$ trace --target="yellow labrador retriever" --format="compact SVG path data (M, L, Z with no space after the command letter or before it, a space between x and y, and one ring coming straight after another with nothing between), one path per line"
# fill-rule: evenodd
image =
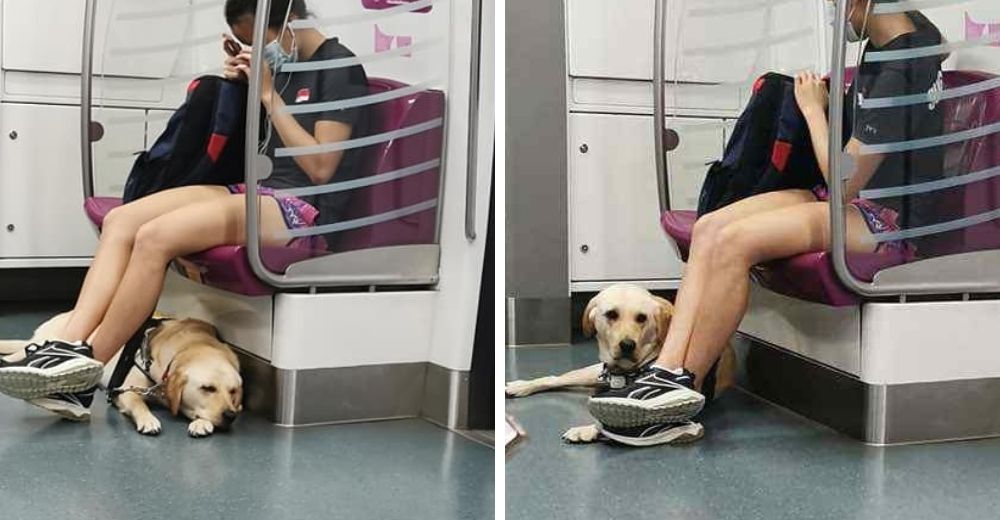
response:
M555 376L549 376L526 381L520 380L507 383L504 391L508 397L523 397L540 392L570 387L597 387L603 377L614 378L635 372L657 359L667 334L673 312L673 305L667 300L654 295L642 288L631 284L616 284L605 289L590 300L582 315L582 327L586 336L597 335L600 363ZM569 429L562 435L565 441L575 443L589 443L599 439L601 432L599 425L592 424ZM733 358L731 350L727 349L720 366L716 388L717 394L729 384Z
M173 415L183 414L189 419L188 432L192 437L202 437L212 434L216 428L228 428L242 410L242 379L240 375L238 359L229 346L217 339L215 328L209 323L193 319L178 319L164 322L149 333L148 338L151 361L150 374L155 380L151 382L138 368L132 367L125 380L123 387L141 391L158 384L161 392L155 392L149 397L167 407ZM150 435L158 434L162 429L160 421L152 414L143 395L137 392L131 391L119 394L113 402L121 412L133 420L139 433ZM52 318L40 326L30 340L0 341L0 353L14 353L29 343L41 343L56 336L69 318L69 313L63 313ZM109 363L105 373L105 381L109 378L118 356Z

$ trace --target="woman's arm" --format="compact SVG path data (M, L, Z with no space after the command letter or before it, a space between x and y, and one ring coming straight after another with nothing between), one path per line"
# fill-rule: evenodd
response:
M350 139L353 126L335 121L317 121L314 128L315 135L304 129L292 115L282 110L286 106L280 96L274 95L272 100L264 101L264 105L271 118L273 126L287 147L311 146L344 141ZM344 155L344 150L325 153L295 156L294 160L315 185L327 184L332 179Z
M272 75L269 67L263 67L262 76L261 101L272 122L273 127L280 137L285 146L291 148L341 142L350 139L352 132L352 125L334 121L318 121L314 126L313 134L300 125L294 116L284 111L285 103L273 87ZM326 184L333 178L344 155L344 151L294 156L294 161L307 175L314 185ZM240 55L241 61L234 67L250 78L249 59L249 50Z
M829 183L829 141L830 137L827 114L828 90L824 81L816 74L809 72L803 72L796 77L795 92L797 102L806 120L817 161L824 179ZM844 151L853 158L855 169L845 185L845 200L853 200L867 184L882 163L884 156L880 154L861 155L860 150L863 144L852 136Z

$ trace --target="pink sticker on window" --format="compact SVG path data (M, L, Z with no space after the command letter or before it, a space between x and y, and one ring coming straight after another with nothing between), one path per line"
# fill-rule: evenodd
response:
M381 10L390 8L405 4L413 3L419 0L361 0L363 8L371 10ZM411 11L417 13L426 13L431 11L433 7L432 5L427 5L429 6L413 11Z
M380 27L376 24L374 27L374 42L375 52L386 52L394 47L399 48L408 47L412 46L413 37L409 36L396 36L388 34L382 31ZM410 53L405 53L401 56L409 57L413 55Z
M1000 47L1000 21L991 23L987 22L979 22L974 20L967 11L965 15L966 23L966 40L977 40L986 38L991 36L997 38L991 45L996 47Z

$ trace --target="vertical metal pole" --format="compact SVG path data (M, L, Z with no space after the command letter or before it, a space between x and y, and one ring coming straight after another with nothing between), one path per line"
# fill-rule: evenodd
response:
M479 104L480 70L481 33L482 15L482 0L472 0L472 28L470 73L468 135L466 194L465 237L471 241L476 239L477 207L477 183Z
M660 214L670 210L669 184L667 178L667 168L665 158L664 134L665 112L664 90L665 86L665 66L664 62L665 50L666 0L656 0L654 11L654 50L653 54L654 64L653 76L654 110L654 121L653 126L654 132L655 160Z
M81 148L83 192L85 198L91 198L94 194L93 176L91 123L92 115L92 84L94 40L94 28L96 16L96 0L86 0L85 8L82 50L81 80Z

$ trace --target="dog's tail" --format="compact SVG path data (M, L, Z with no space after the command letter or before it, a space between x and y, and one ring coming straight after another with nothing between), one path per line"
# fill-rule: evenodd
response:
M6 355L21 351L24 347L28 345L29 341L27 340L0 340L0 355Z

